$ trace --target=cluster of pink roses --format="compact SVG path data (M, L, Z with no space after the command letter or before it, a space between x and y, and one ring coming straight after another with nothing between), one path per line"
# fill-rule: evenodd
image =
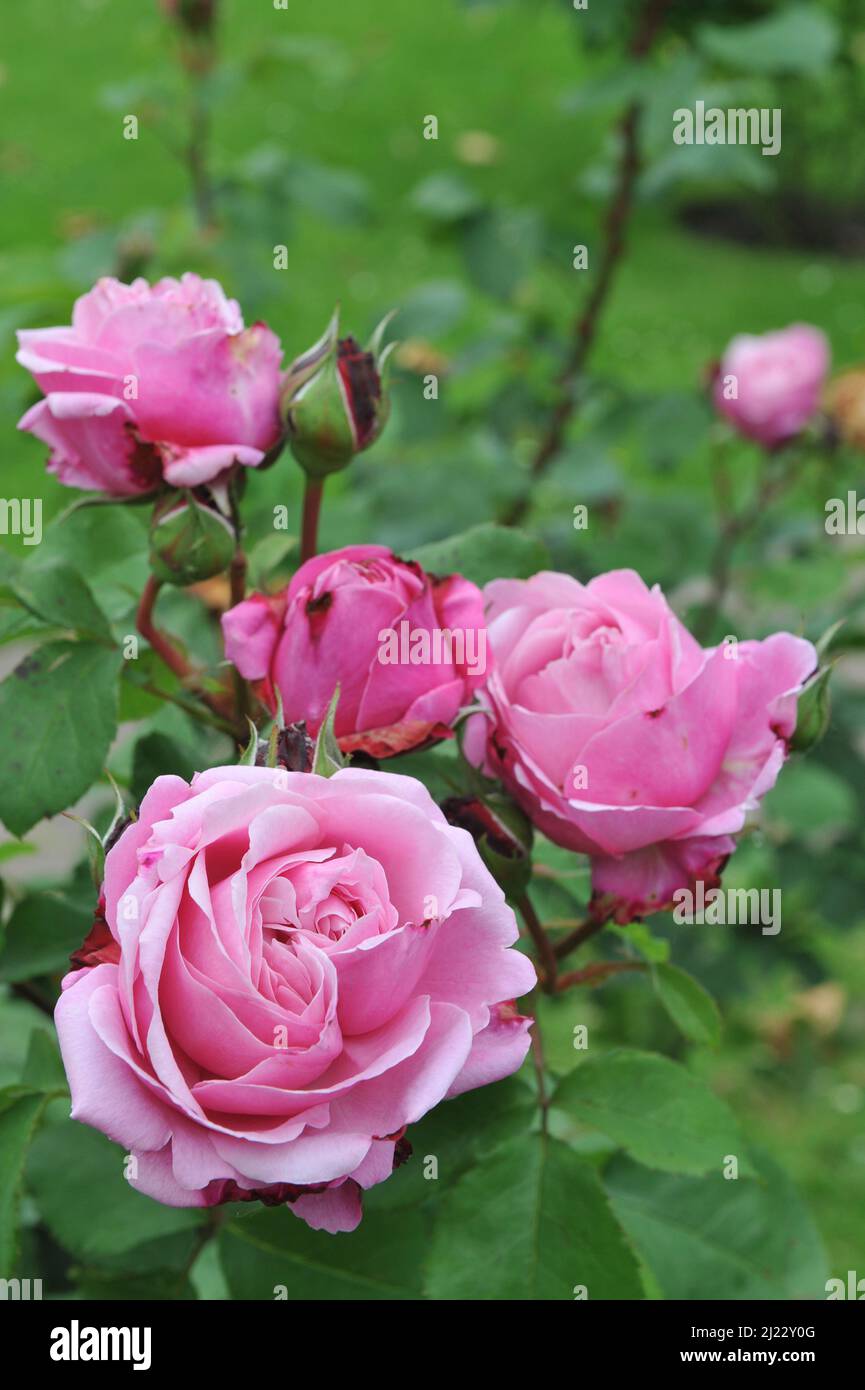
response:
M513 1005L536 981L531 961L515 950L515 916L466 831L452 826L415 779L357 766L327 778L280 767L211 768L191 781L161 776L109 855L97 924L65 982L56 1017L76 1117L100 1128L136 1155L135 1186L166 1203L203 1206L228 1200L286 1202L313 1227L348 1231L360 1220L360 1191L385 1179L406 1153L405 1129L442 1099L508 1075L526 1056L528 1022ZM747 817L777 778L796 724L796 697L818 663L812 644L789 634L704 650L679 622L660 591L625 569L582 584L560 572L492 582L483 593L460 575L436 576L376 545L358 545L308 560L280 594L254 594L222 617L226 655L272 711L317 733L338 685L335 734L343 750L383 759L451 736L460 713L470 711L464 749L470 761L504 785L543 834L591 860L594 913L622 921L667 907L678 888L715 883ZM256 467L280 438L280 345L264 324L246 330L238 307L214 284L189 275L153 286L102 281L76 304L71 328L22 332L20 356L46 394L21 423L51 447L50 467L63 482L120 496L221 481L237 466ZM811 330L794 329L772 341L736 340L720 372L739 374L736 409L719 394L719 406L751 436L773 445L799 431L815 406L826 354ZM384 661L383 641L397 631L434 638L421 661ZM482 666L469 662L460 634L486 655Z

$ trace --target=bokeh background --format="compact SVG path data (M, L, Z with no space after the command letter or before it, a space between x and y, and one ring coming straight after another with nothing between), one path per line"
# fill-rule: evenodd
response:
M102 274L214 274L241 303L248 323L262 317L280 334L289 358L315 340L339 300L344 326L363 338L388 309L398 308L393 420L379 444L327 487L321 546L376 540L401 551L506 515L528 486L530 461L555 399L554 381L603 245L603 216L616 171L616 126L628 101L642 99L644 161L628 235L562 451L533 490L522 524L546 546L546 562L583 578L622 564L661 584L682 616L699 621L718 527L712 484L713 457L723 448L738 497L755 489L760 454L719 426L705 397L705 375L732 335L810 321L829 335L835 371L865 361L865 6L861 2L673 4L649 61L635 66L625 51L637 3L595 0L581 13L566 0L323 1L276 10L269 0L227 0L219 7L219 65L197 94L180 60L177 36L154 0L66 0L31 0L4 10L0 48L0 392L3 496L43 498L46 525L71 499L45 472L42 446L14 426L33 398L31 380L14 362L14 328L68 322L73 299ZM728 1098L746 1130L792 1175L814 1214L834 1276L865 1266L865 557L863 537L827 537L824 503L862 484L862 457L826 436L735 554L732 584L711 635L760 636L781 626L816 639L835 622L832 726L815 754L792 762L727 870L727 885L783 888L783 931L771 939L748 927L683 927L655 918L651 929L719 1000L725 1022L720 1047L690 1050L640 982L621 979L594 994L583 1013L602 1038L684 1055ZM79 560L114 616L128 611L146 576L145 514L117 508L78 512L43 542ZM782 107L783 153L773 160L750 148L674 147L671 112L700 98L709 104ZM80 827L56 821L0 845L8 917L26 888L54 888L85 855ZM273 506L298 514L301 475L289 460L250 481L245 504L255 576L272 580L292 563L293 537L272 529ZM194 767L198 736L177 709L157 714L140 693L126 694L111 768L133 789L149 766L135 751L141 728L174 740ZM9 986L0 1014L0 1081L18 1076L29 1030L49 1021ZM214 199L210 226L197 217L182 152L194 102L209 129L206 154ZM212 590L166 605L167 623L216 656ZM546 1021L555 1067L572 1066L572 1006L562 1001ZM0 609L3 670L27 648L20 614ZM567 915L567 882L552 881L546 910ZM86 866L61 901L68 907L86 899ZM34 1190L47 1187L45 1144L31 1175ZM14 982L21 971L6 946L0 972ZM573 269L574 245L588 245L589 270ZM426 374L440 378L438 401L423 398ZM588 530L573 529L575 505L589 506ZM139 116L138 140L122 137L127 114ZM438 139L422 138L426 116L438 117ZM59 1247L52 1255L59 1288L66 1277ZM274 269L276 246L287 247L287 268ZM3 546L25 555L19 538L0 537ZM100 792L85 809L103 815Z

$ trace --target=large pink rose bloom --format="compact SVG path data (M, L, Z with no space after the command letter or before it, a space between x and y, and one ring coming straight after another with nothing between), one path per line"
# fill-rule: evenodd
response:
M284 1203L316 1229L352 1230L361 1217L360 1192L387 1178L408 1147L401 1132L444 1099L499 1079L518 1069L528 1048L528 1025L509 1001L533 988L535 972L528 958L510 948L517 936L516 920L466 832L450 826L420 782L386 773L344 769L333 778L234 765L207 771L188 784L175 776L160 777L105 862L104 929L77 959L98 962L67 975L55 1018L72 1096L72 1116L103 1131L138 1159L134 1187L168 1205L201 1206L242 1199Z
M555 843L591 856L595 911L625 920L668 907L677 888L714 883L748 814L775 782L795 727L797 693L818 662L811 643L785 633L704 651L674 615L657 585L650 591L636 572L624 570L602 575L584 586L566 574L545 572L526 581L500 580L487 585L489 635L495 661L485 693L491 715L474 717L467 739L468 756L502 778L537 826Z
M263 323L245 330L239 306L213 281L188 273L179 280L166 277L151 287L143 278L128 285L107 277L75 302L72 326L20 331L18 361L32 373L46 397L27 412L18 425L50 446L49 468L66 485L122 496L149 491L163 480L176 487L210 483L235 464L256 466L280 435L278 410L280 343Z
M774 448L799 434L817 411L829 364L829 349L824 333L808 325L794 325L785 329L760 336L740 335L732 339L725 352L715 378L713 390L716 408L743 434L768 448ZM730 377L735 378L737 397L728 399Z
M382 545L357 545L318 556L301 565L286 590L275 596L254 595L227 612L222 620L226 654L245 678L260 682L261 696L275 713L279 693L286 722L304 720L313 734L319 729L337 684L341 686L334 730L344 751L361 749L384 758L446 735L461 706L468 704L486 672L487 651L482 592L459 574L443 578L426 574L417 563L400 560Z

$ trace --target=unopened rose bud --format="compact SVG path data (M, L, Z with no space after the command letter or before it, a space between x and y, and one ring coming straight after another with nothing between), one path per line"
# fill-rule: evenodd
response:
M345 468L355 455L365 450L379 437L389 415L389 400L383 384L384 368L394 344L381 349L381 342L388 319L381 322L366 350L351 336L340 338L337 311L320 341L293 363L282 382L281 405L291 451L309 476L319 479Z
M498 792L493 792L483 798L469 796L449 798L440 804L449 823L469 831L487 868L509 897L519 896L525 891L531 876L531 852L533 833L529 820L510 799Z
M154 510L150 533L150 566L156 579L179 586L187 586L205 580L226 569L231 563L237 544L234 528L213 502L203 500L190 493L174 493L159 503Z
M831 700L829 686L832 666L827 666L818 672L803 689L797 701L796 727L789 744L791 751L802 753L809 751L822 739L829 725L831 713Z

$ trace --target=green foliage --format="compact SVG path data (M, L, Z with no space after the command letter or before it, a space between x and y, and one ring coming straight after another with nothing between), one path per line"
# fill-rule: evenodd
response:
M706 55L736 68L757 73L811 73L826 68L836 55L840 41L840 33L833 17L815 4L794 4L763 19L740 25L723 25L706 24L698 30L697 41Z
M86 641L75 643L59 641L47 643L26 657L0 686L0 755L6 775L0 788L0 818L12 832L21 836L42 818L70 806L99 776L116 728L116 683L120 654L109 647Z
M431 1298L574 1300L576 1286L584 1286L589 1298L633 1299L643 1296L637 1263L611 1211L596 1173L561 1142L537 1135L507 1140L458 1183L439 1216L429 1260L427 1290Z
M720 1171L702 1179L653 1172L626 1159L617 1159L606 1176L613 1208L665 1298L683 1300L711 1298L800 1300L825 1297L826 1261L813 1223L782 1169L764 1157L755 1157L755 1177L724 1177Z
M86 936L93 914L71 898L56 892L45 892L28 895L15 907L7 924L6 937L0 957L0 978L14 982L63 971L68 967L70 953L78 947Z
M544 567L545 553L542 543L519 531L489 522L445 540L433 542L410 551L405 558L417 560L428 572L442 574L460 573L480 586L498 577L526 578Z
M652 972L653 981L660 1000L674 1022L684 1036L695 1043L715 1046L719 1045L721 1033L721 1019L717 1005L707 991L691 975L675 966L663 962L655 965Z
M725 1105L693 1074L665 1057L622 1049L597 1058L590 1058L559 1082L552 1102L577 1121L605 1134L643 1164L669 1172L695 1175L720 1170L726 1155L740 1151L742 1141L735 1121Z

